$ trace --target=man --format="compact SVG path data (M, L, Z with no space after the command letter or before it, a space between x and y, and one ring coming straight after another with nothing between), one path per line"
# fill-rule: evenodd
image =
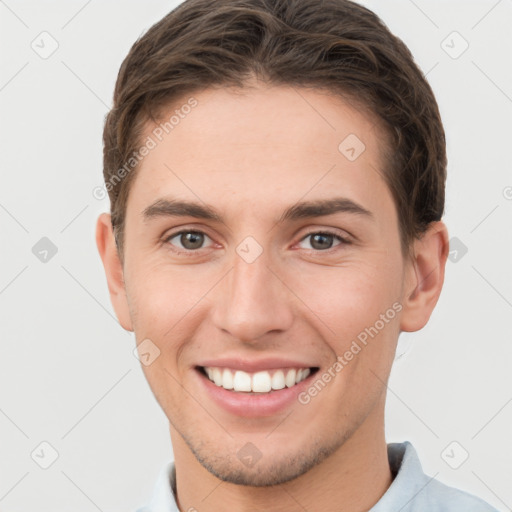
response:
M186 0L136 41L121 67L104 132L104 175L111 202L111 215L101 214L97 226L97 244L104 265L113 306L122 327L135 333L143 368L155 397L168 418L175 461L163 469L149 511L405 511L490 511L494 509L477 498L425 476L411 443L386 445L384 430L385 391L400 331L417 331L426 324L441 293L448 250L447 229L443 222L446 158L444 133L434 95L407 48L371 11L347 0Z

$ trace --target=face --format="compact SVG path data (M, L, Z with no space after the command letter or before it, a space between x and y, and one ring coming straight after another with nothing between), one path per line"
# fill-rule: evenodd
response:
M241 91L210 89L194 95L198 103L145 157L130 190L126 214L123 274L127 315L116 309L124 327L135 331L137 343L145 342L159 356L143 369L154 394L170 422L174 447L183 446L209 471L225 481L256 486L282 483L302 474L341 449L348 438L369 436L383 425L384 391L402 321L402 305L409 269L401 254L398 221L393 200L381 174L383 136L371 119L338 98L311 90L261 86ZM151 135L157 125L148 125L146 136Z

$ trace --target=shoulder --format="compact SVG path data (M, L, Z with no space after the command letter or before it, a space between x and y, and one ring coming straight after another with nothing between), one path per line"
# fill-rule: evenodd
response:
M430 483L425 488L425 492L422 503L430 510L435 510L441 512L451 512L464 510L466 512L498 512L496 509L481 499L473 495L459 489L446 485L438 480L432 479Z
M453 512L499 512L479 498L466 492L447 485L424 473L416 451L411 443L407 442L388 444L388 456L391 470L395 476L393 482L379 502L372 508L370 512L386 512L398 510L402 512Z

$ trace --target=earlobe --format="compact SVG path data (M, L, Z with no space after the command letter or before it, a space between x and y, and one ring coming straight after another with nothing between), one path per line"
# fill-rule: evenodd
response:
M116 246L111 223L111 215L104 213L98 217L96 228L96 242L98 250L104 266L110 298L117 317L122 327L126 330L133 331L127 298L124 280L123 269Z
M439 298L444 281L445 267L449 251L449 245L447 229L442 221L432 223L420 239L414 241L412 261L406 263L407 267L403 298L403 311L400 326L401 331L411 332L419 330L426 325Z

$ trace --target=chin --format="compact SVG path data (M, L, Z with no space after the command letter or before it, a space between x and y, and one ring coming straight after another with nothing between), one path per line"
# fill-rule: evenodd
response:
M308 447L298 446L292 452L263 454L252 445L254 459L243 462L242 450L224 455L219 454L218 444L212 452L206 444L198 448L191 445L188 439L184 439L198 461L204 468L221 481L238 485L256 487L267 487L279 485L293 480L303 475L319 464L335 452L343 442L339 440L329 445L326 439L320 438Z

